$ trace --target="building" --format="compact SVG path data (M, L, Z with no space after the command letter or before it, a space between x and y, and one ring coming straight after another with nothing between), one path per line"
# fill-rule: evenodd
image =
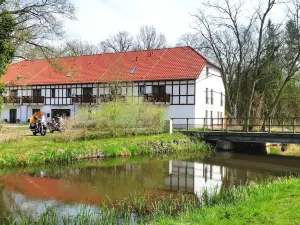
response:
M168 110L167 118L215 118L224 116L224 87L221 77L220 69L201 54L190 47L176 47L154 50L135 51L122 53L112 53L93 55L24 61L10 65L3 80L7 87L7 91L4 95L4 104L0 119L12 123L20 121L26 123L33 113L40 110L46 113L48 118L60 115L73 116L83 107L98 107L107 102L112 100L112 96L118 95L123 97L130 96L156 104L165 104Z

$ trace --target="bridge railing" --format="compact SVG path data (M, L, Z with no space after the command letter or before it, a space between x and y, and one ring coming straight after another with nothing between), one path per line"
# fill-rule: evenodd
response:
M282 118L271 118L270 119L254 118L247 119L243 118L172 118L173 129L176 130L198 131L207 132L211 131L234 132L255 132L278 133L300 133L300 117L288 118L289 117Z

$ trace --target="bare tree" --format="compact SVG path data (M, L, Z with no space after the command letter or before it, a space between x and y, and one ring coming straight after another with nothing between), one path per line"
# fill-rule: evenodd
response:
M130 50L133 46L133 38L128 31L122 31L118 33L117 34L106 39L106 41L101 42L100 45L103 51L108 52L126 52Z
M26 0L14 1L0 1L0 12L6 11L13 16L16 24L13 35L13 40L16 47L17 45L16 57L23 57L23 49L34 48L38 49L46 54L46 51L48 44L44 44L48 41L56 40L63 36L63 19L75 19L75 6L68 0Z
M207 48L208 44L206 42L199 33L185 33L179 37L178 41L176 44L177 47L189 46L201 52L206 56L211 59L211 60L216 61L214 56L211 51Z
M179 37L178 42L177 41L176 46L180 47L185 46L189 46L195 49L200 50L204 47L200 37L198 33L185 33Z
M166 47L166 40L165 36L161 33L159 33L157 32L155 27L153 26L144 26L140 28L140 32L138 36L137 34L136 41L137 41L136 45L136 49L139 50L145 50L158 49Z
M78 40L71 40L73 41L69 41L64 44L62 52L62 55L67 56L74 56L89 55L98 54L102 53L102 49L97 45L90 43L86 41Z
M195 22L196 28L199 34L204 40L207 48L211 51L221 68L222 72L222 77L226 92L227 108L227 113L231 116L238 116L238 106L243 116L250 117L252 109L256 85L259 80L259 69L262 63L262 56L265 49L265 45L266 27L269 15L271 11L278 2L275 0L270 0L253 7L253 9L246 8L243 0L233 3L229 0L221 0L219 1L205 1L197 13L193 15ZM242 99L240 95L247 96L246 98ZM243 84L247 84L243 89Z

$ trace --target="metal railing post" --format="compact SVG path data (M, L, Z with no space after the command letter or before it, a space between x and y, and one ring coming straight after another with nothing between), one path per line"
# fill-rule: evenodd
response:
M206 118L204 118L204 128L203 129L205 133L206 125Z
M295 134L295 126L296 120L297 119L293 118L293 134Z
M212 132L214 130L213 127L214 123L214 119L212 118L211 117L211 122Z
M269 120L268 128L269 126L268 132L271 133L271 118L267 119Z
M249 130L249 119L247 117L246 124L246 131L248 134Z
M221 119L221 124L222 128L221 128L223 133L224 129L224 118Z
M186 124L187 127L187 131L189 131L189 118L187 118L187 126Z
M226 132L228 132L229 126L229 119L225 120L227 121L226 126Z
M284 120L283 118L282 125L282 132L284 132Z

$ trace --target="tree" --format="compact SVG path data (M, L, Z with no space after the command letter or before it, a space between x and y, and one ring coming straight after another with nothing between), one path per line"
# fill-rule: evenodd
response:
M289 20L286 25L285 39L284 60L283 76L283 80L278 89L278 91L270 107L269 111L266 116L268 118L273 115L276 108L279 103L281 98L284 93L285 89L291 82L295 77L299 76L300 72L300 14L300 4L298 0L294 0L290 2L289 8Z
M197 33L186 33L182 35L181 35L176 44L176 46L180 47L185 46L189 46L195 49L200 50L204 47L202 42L201 39Z
M35 48L46 54L47 44L46 46L46 41L52 41L62 37L63 33L63 19L75 19L74 12L75 14L75 9L74 5L67 0L27 0L13 1L5 1L1 4L1 8L8 10L10 15L12 15L16 22L16 26L14 30L13 41L15 46L17 46L15 57L19 57L23 58L23 49L27 49L26 50Z
M7 10L3 10L0 14L0 77L2 76L1 75L5 74L7 66L10 64L14 56L14 53L16 48L13 44L12 37L16 26L16 22L12 16Z
M157 32L155 27L153 26L146 26L148 25L141 27L140 30L139 35L137 35L136 40L136 49L139 50L145 50L158 49L166 47L166 40L165 36L161 33L159 33Z
M193 15L195 22L195 27L198 33L203 40L206 48L210 51L214 58L221 67L222 77L226 92L227 113L231 116L236 117L236 116L249 118L255 112L256 114L256 109L253 109L255 103L254 99L258 92L256 88L257 83L261 81L259 74L266 45L266 30L268 18L270 12L278 2L275 0L268 0L267 3L260 3L252 9L247 9L243 1L239 1L233 3L228 0L222 0L220 1L205 1L197 13ZM249 12L247 15L245 11Z
M106 39L106 41L101 42L100 45L103 51L108 52L126 52L130 50L133 46L133 36L131 36L129 32L125 31L122 31L118 33L117 34Z
M67 41L64 45L62 49L61 55L68 56L76 56L87 55L98 54L102 53L102 51L99 46L89 43L85 41L79 40L73 40L71 41Z
M21 0L17 1L11 0L0 0L0 76L6 73L6 69L15 57L24 58L25 53L36 49L40 52L42 52L45 57L49 49L45 43L47 41L55 39L62 36L63 32L62 25L63 19L74 19L75 7L67 0ZM0 105L2 105L3 84L0 84Z

